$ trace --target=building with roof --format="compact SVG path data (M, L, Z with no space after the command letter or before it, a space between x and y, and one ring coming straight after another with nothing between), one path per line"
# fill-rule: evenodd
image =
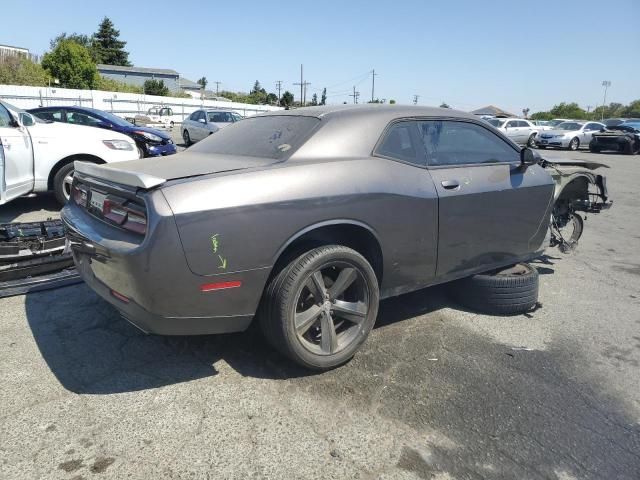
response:
M480 116L488 116L509 117L515 117L517 116L497 107L492 105L491 105L475 110L470 113Z
M26 48L0 44L0 61L8 58L17 57L22 57L27 58L35 62L38 62L39 58L37 55L31 54L29 50Z
M149 68L132 66L132 67L97 64L97 70L101 76L131 85L142 87L147 80L162 80L171 92L177 92L181 90L179 73L171 69Z

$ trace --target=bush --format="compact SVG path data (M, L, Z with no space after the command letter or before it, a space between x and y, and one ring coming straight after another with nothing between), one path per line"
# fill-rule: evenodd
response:
M100 76L99 77L96 83L96 90L119 92L128 93L132 93L143 94L143 88L139 86L133 85L128 84L104 77Z
M144 82L143 90L145 94L152 95L165 96L169 96L170 92L167 86L165 85L163 80L158 80L152 79L154 80L148 80Z
M65 88L84 89L94 89L99 78L96 66L88 50L83 46L71 40L64 40L59 42L55 49L45 54L42 60L42 67L48 71L52 77L59 79L61 87Z
M10 57L0 60L0 84L15 85L42 86L46 86L50 77L41 65L35 63L27 58L15 56L17 57Z

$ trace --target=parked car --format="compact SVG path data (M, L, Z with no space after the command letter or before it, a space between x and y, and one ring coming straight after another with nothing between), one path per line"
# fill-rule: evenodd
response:
M61 213L78 271L89 286L145 332L169 335L235 332L247 329L256 313L269 342L291 359L311 369L331 368L350 359L366 339L376 319L379 299L466 277L465 292L471 292L476 277L489 286L476 296L498 311L514 313L533 306L537 300L537 272L524 262L541 255L547 237L554 192L554 178L538 164L538 151L519 147L503 134L471 114L448 109L373 105L341 107L318 107L274 112L237 122L173 158L142 159L113 166L77 162L72 199Z
M571 119L553 119L549 121L549 126L553 128L560 124L561 123L570 121L574 121Z
M620 152L629 155L640 153L640 119L633 121L625 121L624 123L614 126L610 126L605 130L600 132L594 133L589 146L590 151L594 153L598 153L602 151L611 150Z
M212 110L201 109L195 111L187 118L182 122L182 134L184 143L188 146L203 139L212 134L225 127L243 119L239 114L230 111Z
M540 130L548 130L552 129L551 121L543 120L531 120L531 121L535 126L540 128Z
M488 119L489 123L502 132L512 140L517 143L523 145L527 145L531 147L535 146L535 140L537 135L541 128L535 125L528 120L516 118L496 118Z
M626 118L610 118L603 120L603 122L606 127L616 126L624 123L628 121L636 121L636 122L640 121L640 119Z
M44 107L27 110L42 119L58 122L102 128L122 133L129 136L135 141L140 158L151 156L159 156L175 154L177 150L175 145L169 134L155 129L134 125L111 113L91 108L70 106L60 106L56 107Z
M568 149L573 151L578 150L581 146L588 146L593 134L605 128L604 124L598 122L578 121L567 121L559 124L552 130L543 132L537 137L535 143L538 148L556 147Z
M180 123L182 119L181 115L174 114L172 108L161 106L154 106L149 108L146 114L139 114L134 117L133 123L137 125L146 126L152 125L170 129L173 128L176 123Z
M0 164L0 205L28 193L54 190L57 201L64 205L69 196L74 169L74 160L82 160L96 164L124 161L138 158L138 152L135 144L130 137L114 131L42 120L27 112L0 100L0 148L3 152L4 162Z

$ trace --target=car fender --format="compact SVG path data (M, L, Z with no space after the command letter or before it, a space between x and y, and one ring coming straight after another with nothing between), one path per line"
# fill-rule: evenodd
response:
M379 235L373 227L363 222L352 219L337 218L323 221L311 224L293 234L282 244L273 257L272 261L272 265L274 265L284 252L296 241L305 235L315 230L330 226L349 225L364 228L373 236L378 243L378 245L382 245Z

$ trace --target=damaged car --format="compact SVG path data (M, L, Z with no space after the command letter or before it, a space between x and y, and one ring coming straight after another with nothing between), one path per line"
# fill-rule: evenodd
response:
M574 251L583 232L584 226L584 217L587 213L595 214L611 207L612 203L608 193L605 176L593 172L600 168L610 168L606 165L598 162L578 160L546 160L541 160L541 165L550 173L555 182L554 201L550 226L550 247L557 246L561 252L566 253Z
M537 303L539 274L527 262L540 256L546 246L557 186L552 165L543 166L537 151L522 147L474 115L449 109L379 105L307 108L269 113L234 123L171 159L139 160L110 165L76 162L71 199L61 213L77 271L91 288L142 331L163 335L208 334L245 331L256 317L269 344L299 364L312 369L329 369L348 361L363 344L376 321L379 300L445 282L459 281L457 290L472 303L478 300L498 313L522 313ZM572 194L568 212L580 207Z
M588 149L593 153L599 153L603 151L616 151L628 155L634 155L640 153L640 120L627 121L618 125L609 126L600 132L594 133Z

